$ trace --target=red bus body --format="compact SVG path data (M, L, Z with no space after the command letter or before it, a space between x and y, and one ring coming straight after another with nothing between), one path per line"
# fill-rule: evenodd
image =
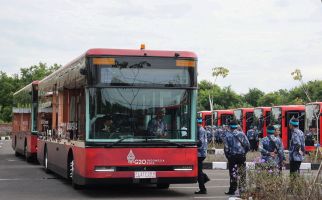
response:
M97 106L92 106L91 102L103 101L113 102L113 104L99 104L101 107L115 105L125 110L125 106L120 101L116 101L108 95L114 95L120 98L125 102L130 104L128 95L125 99L120 93L129 89L130 98L144 98L137 94L144 89L135 91L130 86L123 84L119 90L118 86L108 87L105 93L101 92L101 99L93 92L105 91L104 84L100 82L95 87L89 86L97 82L93 75L96 65L109 70L117 68L119 63L126 67L128 63L115 61L125 59L167 59L174 60L180 70L184 68L196 70L196 56L193 52L173 51L131 50L109 49L91 49L78 58L39 82L41 108L38 112L42 123L38 123L39 132L37 157L39 162L45 166L46 171L49 170L71 180L74 185L101 184L130 183L143 183L160 184L164 186L173 183L195 183L197 179L198 167L197 163L196 128L195 122L196 116L196 101L197 93L196 76L191 90L187 89L193 100L185 102L195 102L179 110L178 105L172 102L178 101L170 101L171 95L165 97L158 95L165 100L157 101L166 108L166 117L177 116L175 112L187 113L187 108L191 110L191 116L186 116L180 123L192 122L187 135L182 136L180 131L176 132L178 141L174 142L160 142L147 139L142 142L122 140L126 137L111 142L106 138L100 139L99 132L95 132L96 122L99 123L100 115ZM129 118L122 123L137 120L146 121L151 109L143 110L142 105L136 102L135 106L142 106L132 112L145 114L146 118ZM139 73L145 66L146 62L140 62L134 70ZM174 126L180 122L173 120L169 120L170 126ZM165 90L177 92L178 88L172 89L170 84ZM125 117L122 113L117 111L113 117ZM144 99L145 104L149 105L149 99ZM107 68L109 64L117 67ZM121 123L119 119L113 123ZM103 112L112 112L108 109ZM167 102L170 106L164 106ZM190 137L186 141L184 137ZM151 65L146 67L150 70ZM126 111L130 109L126 106ZM99 100L91 100L95 98Z
M233 110L215 110L213 111L214 125L216 126L220 126L220 127L224 125L228 125L229 121L232 119L233 119L234 114Z
M271 107L258 107L254 108L254 125L258 127L257 128L259 132L259 137L261 137L262 138L267 136L267 127L270 123L270 117Z
M322 142L321 143L322 133L321 129L322 121L322 114L321 116L322 110L322 102L313 102L305 105L305 130L304 132L306 136L307 132L311 131L313 132L314 140L315 145L312 145L313 141L310 143L306 138L305 142L306 147L306 151L314 151L317 147L321 146Z
M288 126L289 122L292 117L299 118L300 126L299 124L299 129L301 129L304 133L304 124L305 110L305 106L303 105L284 105L280 106L276 106L272 107L271 114L271 121L273 125L277 125L280 126L281 135L280 136L282 140L284 146L284 150L289 148L289 143L291 138L291 134L290 130Z
M38 106L36 101L33 101L37 98L38 92L38 81L34 81L34 82L30 84L18 91L14 95L14 103L12 121L12 147L15 151L16 155L20 154L25 156L26 160L28 161L35 157L37 153L37 133L35 129L36 125L37 111L37 106Z
M201 118L202 118L202 125L203 127L207 126L211 126L211 111L199 111L197 114L198 117Z
M234 110L234 117L237 121L238 123L241 127L243 132L246 134L250 127L253 123L253 116L254 108L239 108Z

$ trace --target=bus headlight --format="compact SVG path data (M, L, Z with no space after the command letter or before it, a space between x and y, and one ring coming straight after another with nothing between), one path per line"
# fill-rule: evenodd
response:
M93 171L98 172L115 172L115 167L101 166L95 166L95 170Z
M174 171L191 171L193 168L193 166L189 166L191 165L187 166L176 166L174 167Z

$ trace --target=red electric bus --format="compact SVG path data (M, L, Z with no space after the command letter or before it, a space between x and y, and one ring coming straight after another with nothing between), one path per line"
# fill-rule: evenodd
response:
M171 183L193 183L197 181L196 111L197 89L197 58L195 53L183 51L168 51L112 49L90 49L81 56L53 73L39 82L39 118L43 123L38 125L39 132L37 158L47 171L53 171L70 180L75 188L90 184L141 183L155 184L160 188L168 188Z
M281 134L280 136L282 140L284 146L284 150L289 148L289 144L291 137L291 132L288 126L290 119L294 118L298 118L299 120L299 129L303 131L304 131L305 111L305 106L303 105L284 105L280 106L276 106L272 107L271 112L271 123L280 127Z
M238 123L241 127L245 135L250 128L253 123L253 116L254 108L239 108L234 110L234 117L237 121Z
M207 126L211 126L212 125L211 120L211 111L200 111L197 113L197 117L200 118L202 118L202 125L203 127Z
M18 156L19 154L24 155L26 160L30 161L34 158L36 158L37 148L37 120L38 98L38 81L35 81L30 84L26 86L18 91L13 95L14 103L12 114L12 146L15 151L15 155Z
M219 126L228 125L230 121L231 119L232 121L234 113L233 110L214 110L213 113L214 124L215 126Z
M321 146L322 142L321 141L322 132L321 130L322 114L321 116L322 110L322 102L312 102L314 103L310 103L306 104L305 109L305 133L311 132L314 138L310 138L306 137L305 139L306 151L311 151L315 150L316 146Z
M262 138L267 136L267 127L270 123L270 117L271 107L256 107L255 109L254 107L253 124L253 125L257 127L259 133L259 137Z

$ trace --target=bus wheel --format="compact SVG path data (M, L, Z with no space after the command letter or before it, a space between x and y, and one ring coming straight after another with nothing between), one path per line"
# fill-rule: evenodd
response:
M170 185L171 184L165 183L159 183L158 185L157 183L157 188L160 189L168 189Z
M28 157L27 152L27 143L25 140L24 148L24 152L25 160L28 162L32 161L31 160L31 159L32 158Z
M71 158L68 165L68 177L71 181L72 185L73 188L77 190L79 189L83 189L83 186L76 183L75 184L74 177L74 173L75 167L74 169L75 164L74 166L74 162L73 158Z
M15 135L15 156L18 157L19 155L19 153L17 151L17 139Z
M44 168L46 173L49 173L50 171L48 167L48 153L46 148L45 147L44 161Z

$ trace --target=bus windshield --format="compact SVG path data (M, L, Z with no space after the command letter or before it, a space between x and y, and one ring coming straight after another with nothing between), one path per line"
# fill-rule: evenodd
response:
M114 58L92 58L91 64L92 74L92 80L90 84L99 84L107 86L132 86L155 87L190 87L195 86L195 78L194 67L183 67L178 64L179 60L175 58L142 57L116 57ZM195 62L188 60L183 60L189 62Z
M234 110L234 116L237 121L241 126L242 124L241 125L242 122L242 118L243 118L242 114L242 110L240 109L236 109L238 110Z
M271 111L271 121L273 125L278 125L276 126L281 127L282 119L282 113L281 108L275 107L273 107Z
M263 129L264 121L263 110L260 108L255 108L254 111L254 116L253 114L254 118L254 127L255 125L260 132L264 131L261 129Z
M192 141L195 139L192 133L191 122L191 90L181 89L164 89L130 88L89 88L89 97L90 129L88 139L91 141L115 141L124 138L130 138L130 141L136 141L148 138L152 140L155 139L161 139L181 141Z
M220 125L218 123L218 113L219 112L215 111L213 113L213 122L215 123L212 123L216 126Z

